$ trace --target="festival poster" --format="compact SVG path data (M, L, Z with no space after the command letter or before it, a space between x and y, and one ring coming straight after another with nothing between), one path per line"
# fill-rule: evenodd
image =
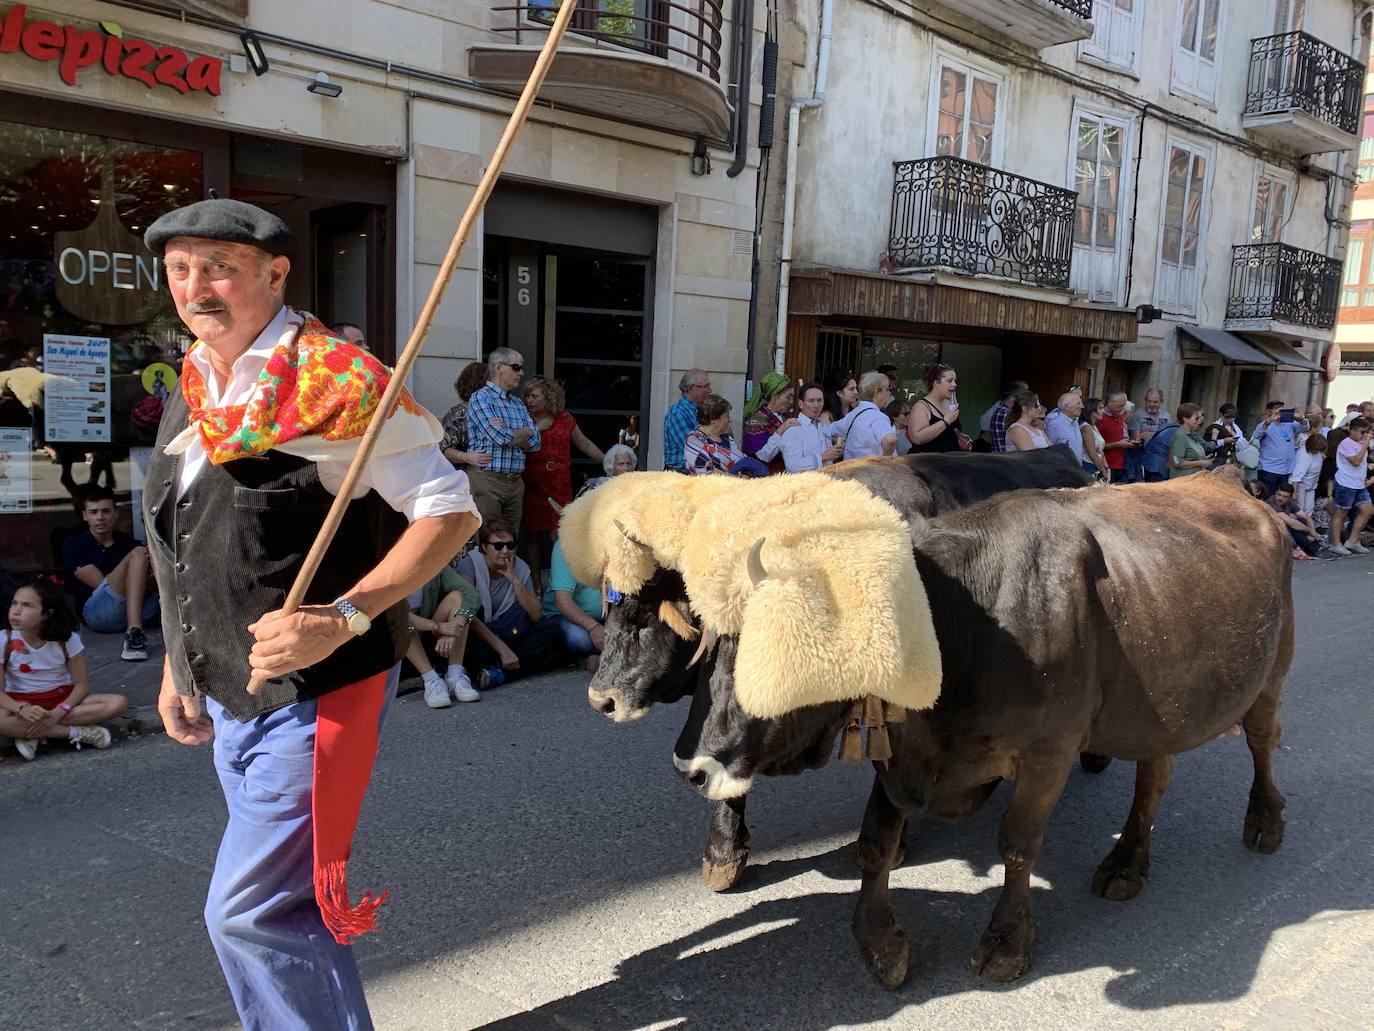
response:
M32 511L31 441L29 427L0 427L0 514L28 513Z
M44 398L46 442L107 442L111 441L110 341L109 337L91 337L44 334L44 372L58 378L48 380Z

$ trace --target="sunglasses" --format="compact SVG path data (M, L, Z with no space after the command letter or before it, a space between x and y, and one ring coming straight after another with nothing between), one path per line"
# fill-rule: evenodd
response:
M489 541L487 545L497 551L508 550L513 550L515 546L515 541Z
M503 362L498 364L500 364L513 370L513 371L522 372L524 367L522 363L509 363Z

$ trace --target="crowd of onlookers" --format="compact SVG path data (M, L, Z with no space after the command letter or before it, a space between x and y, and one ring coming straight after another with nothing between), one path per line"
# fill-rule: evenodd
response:
M1351 407L1338 425L1334 411L1314 405L1302 413L1274 399L1247 434L1234 404L1223 404L1213 421L1191 401L1167 412L1159 389L1147 390L1136 405L1122 390L1085 398L1076 386L1060 393L1051 408L1023 381L1011 381L975 424L961 419L955 368L939 363L926 368L919 396L893 396L897 370L889 365L856 376L846 371L800 387L779 372L764 375L736 424L731 404L714 391L707 371L686 371L664 420L663 467L686 474L759 476L806 471L861 457L959 451L1014 452L1065 445L1093 478L1110 483L1163 481L1234 462L1290 535L1295 559L1366 552L1359 535L1371 516L1369 451L1374 401ZM639 439L633 422L604 450L586 436L567 409L561 384L526 372L520 353L503 347L464 368L454 385L458 401L443 417L442 453L467 474L483 527L436 577L409 598L411 639L406 655L407 672L420 677L428 706L480 700L479 691L573 662L594 672L604 641L601 587L577 582L556 538L560 511L574 499L573 450L601 464L603 474L576 485L579 494L637 468ZM145 548L117 526L115 497L97 487L83 497L83 527L62 543L65 589L41 580L14 593L6 639L7 678L0 706L0 736L15 736L27 758L45 736L105 747L109 735L94 724L124 709L120 696L89 694L77 621L96 633L123 633L123 659L147 659L144 625L159 613ZM57 709L25 703L25 691L66 690Z

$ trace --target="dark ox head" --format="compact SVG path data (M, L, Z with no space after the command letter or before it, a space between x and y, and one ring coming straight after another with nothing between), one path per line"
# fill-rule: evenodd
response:
M674 748L674 764L684 779L706 797L717 800L741 797L750 791L755 776L793 774L825 765L833 750L836 737L847 721L850 705L849 701L808 707L775 719L761 719L747 715L735 699L734 676L737 639L722 635L718 640L705 688L695 691L688 720Z
M588 695L592 708L617 722L629 722L644 716L655 703L672 703L693 692L700 672L693 660L709 662L709 656L696 653L711 641L703 641L695 625L683 580L679 572L659 568L637 594L628 596L608 608L605 624L605 639L599 668L589 684Z

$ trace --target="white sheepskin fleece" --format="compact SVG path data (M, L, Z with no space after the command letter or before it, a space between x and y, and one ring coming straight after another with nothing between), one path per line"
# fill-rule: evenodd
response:
M751 715L771 718L804 706L874 695L907 709L930 707L939 695L941 663L927 598L915 567L909 527L894 508L856 483L813 472L748 481L724 476L686 477L673 473L634 473L618 476L564 510L559 535L572 571L583 583L599 583L604 574L618 590L634 594L660 565L683 573L692 607L707 630L739 636L735 682L739 703ZM767 578L755 588L748 572L748 553L760 538Z

